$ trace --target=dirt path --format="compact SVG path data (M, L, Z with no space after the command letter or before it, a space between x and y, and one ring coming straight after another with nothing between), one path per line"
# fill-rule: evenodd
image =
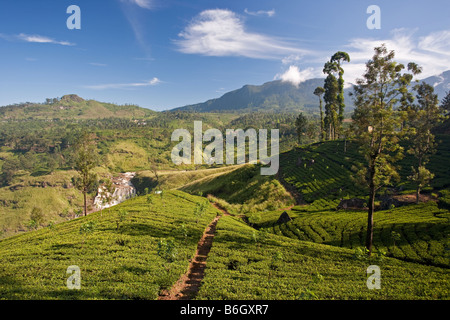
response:
M180 278L170 290L171 291L163 292L158 298L158 300L192 300L197 294L204 276L206 265L206 261L210 250L212 246L213 239L215 235L216 226L221 216L216 216L208 226L198 244L196 253L192 261L191 261L187 272L183 275ZM223 212L224 215L228 215L228 212L214 204L216 208Z

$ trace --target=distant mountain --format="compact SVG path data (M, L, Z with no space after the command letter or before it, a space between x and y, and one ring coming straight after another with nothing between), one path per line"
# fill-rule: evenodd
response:
M323 86L324 79L316 78L301 82L298 87L289 82L284 82L280 80L268 82L261 85L246 85L239 89L227 93L219 98L209 100L205 102L186 106L169 110L172 111L185 111L208 112L233 112L240 111L244 112L267 111L282 111L286 112L293 111L297 112L301 110L315 112L318 107L318 97L313 94L315 88L319 86Z
M308 79L296 86L291 83L278 80L265 83L261 85L246 85L239 89L226 93L218 98L209 100L205 102L184 106L167 111L223 112L237 112L241 113L256 112L295 112L318 113L318 97L313 94L316 87L324 85L324 78ZM128 119L137 118L143 119L157 114L157 112L134 105L119 105L91 100L86 100L74 94L70 94L57 99L49 99L44 103L33 103L29 102L0 107L0 120L17 119L15 120L32 119L77 119L124 118ZM440 102L450 90L450 70L437 75L420 80L433 86ZM352 91L351 85L345 91L346 112L351 112L354 108L352 100L348 93Z
M13 120L36 119L81 119L118 118L146 118L157 113L151 110L134 105L118 105L110 103L105 103L92 100L86 100L74 94L70 94L59 98L49 99L44 103L34 103L28 102L0 107L0 120Z
M239 89L226 93L219 98L209 100L203 103L193 104L169 110L171 111L221 112L291 112L289 111L297 112L301 111L309 113L318 113L318 97L313 94L315 88L324 85L324 78L314 78L303 82L296 86L288 82L284 82L280 80L268 82L261 85L246 85ZM438 75L421 80L433 86L441 102L447 91L450 91L450 70ZM352 87L348 87L345 91L346 112L354 110L353 102L349 94L352 90Z
M438 95L439 101L443 101L442 100L450 90L450 70L448 70L436 76L432 76L424 79L422 81L429 84L433 86L435 91Z

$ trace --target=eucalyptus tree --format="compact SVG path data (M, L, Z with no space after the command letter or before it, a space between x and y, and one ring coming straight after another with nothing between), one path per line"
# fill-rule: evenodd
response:
M325 139L324 126L324 116L322 102L322 96L325 92L325 90L324 88L319 86L314 91L314 95L318 96L319 100L320 119L320 140L324 140Z
M345 102L344 101L344 86L345 82L343 77L344 73L344 70L341 65L344 62L350 62L350 57L348 53L342 51L338 51L332 56L330 61L335 64L335 68L337 71L339 76L338 79L338 93L337 97L338 109L338 117L339 125L343 125L342 124L344 117Z
M338 90L338 82L336 78L333 73L333 70L335 70L335 63L327 62L324 68L324 73L328 74L324 82L324 93L325 111L324 124L326 135L328 140L334 140L336 137L338 122L338 104L337 100Z

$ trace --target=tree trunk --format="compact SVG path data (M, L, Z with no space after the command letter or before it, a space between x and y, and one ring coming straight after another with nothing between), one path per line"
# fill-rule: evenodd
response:
M422 163L422 158L420 155L418 160L417 177L417 181L416 198L416 204L419 204L420 196L420 180L421 182L420 170Z
M368 251L370 256L372 251L373 237L373 220L374 206L375 192L371 190L370 193L368 216L367 230L366 239L366 247Z
M319 104L320 112L320 139L321 141L325 140L324 125L323 113L322 106L322 102L320 99L320 106Z
M376 192L374 182L375 171L375 167L371 165L370 172L370 179L369 184L370 190L368 208L368 221L367 226L366 243L366 247L370 257L372 252L373 236L373 214L375 210L375 198Z
M83 191L84 201L84 214L86 217L87 213L87 200L86 191Z
M419 204L420 198L420 190L421 192L420 186L418 186L416 192L416 204Z

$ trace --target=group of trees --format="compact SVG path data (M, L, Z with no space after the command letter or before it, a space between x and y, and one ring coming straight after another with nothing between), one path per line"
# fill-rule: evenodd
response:
M353 88L351 95L354 101L355 108L352 118L352 123L344 135L352 138L358 143L360 150L366 161L355 168L357 180L367 188L369 196L368 207L368 223L366 243L369 255L372 251L373 229L373 216L377 191L400 178L395 163L407 153L414 156L415 162L408 177L416 186L416 201L419 202L421 189L429 184L434 175L426 167L431 154L435 153L436 143L433 133L433 128L440 124L450 112L450 92L442 101L440 107L438 97L434 92L434 87L414 78L423 71L417 64L410 62L406 66L395 61L395 52L388 50L384 44L374 49L374 56L366 64L365 72ZM316 88L313 93L319 98L320 130L319 141L337 139L344 134L343 125L345 107L344 96L343 62L351 62L348 53L338 51L324 66L323 71L327 76L324 81L324 86ZM295 124L300 143L309 120L300 112Z
M333 140L339 137L344 116L345 103L344 102L344 78L343 80L344 71L342 67L342 62L351 62L348 53L342 51L338 51L331 57L330 61L326 62L324 66L323 71L327 76L324 82L323 93L324 91L325 111L325 116L323 120L324 125L322 129L321 136L325 136L328 140Z
M359 182L367 188L369 194L368 209L368 223L366 243L369 255L372 251L373 233L373 216L377 191L400 178L395 163L405 155L403 145L407 145L406 152L414 156L415 164L411 169L411 175L407 178L416 184L416 199L418 203L421 189L429 183L434 175L426 168L430 155L435 151L436 145L432 129L443 120L444 113L450 111L450 93L445 97L441 106L432 86L416 81L415 77L423 71L418 65L412 62L406 66L395 61L395 53L387 49L385 45L374 48L375 54L366 64L366 70L361 79L358 79L352 94L355 106L351 126L346 134L351 136L359 145L360 152L364 155L365 162L355 169ZM350 58L347 53L339 51L331 57L330 61L326 62L323 71L327 76L324 82L324 87L317 87L313 93L319 97L320 125L320 140L336 140L342 132L342 124L344 117L344 84L342 62L349 62ZM308 121L301 113L297 118L296 125L298 134Z
M344 70L342 66L343 62L350 62L350 57L348 53L342 51L338 51L332 56L330 60L326 62L323 69L323 73L327 75L324 81L324 86L316 88L313 93L319 98L320 120L320 132L319 136L321 141L326 139L331 140L337 139L341 133L342 125L344 118L345 103L344 98L344 86L345 82L343 77L344 73ZM323 102L325 102L324 109L323 106Z
M342 125L344 118L345 103L344 98L344 70L342 66L343 62L350 62L350 57L348 53L342 51L338 51L332 56L330 60L326 62L323 69L323 73L327 75L324 81L324 87L318 86L313 92L319 99L320 120L319 121L319 140L334 140L338 138L341 133ZM301 136L304 135L311 126L309 120L301 112L295 123L300 144L301 142Z

